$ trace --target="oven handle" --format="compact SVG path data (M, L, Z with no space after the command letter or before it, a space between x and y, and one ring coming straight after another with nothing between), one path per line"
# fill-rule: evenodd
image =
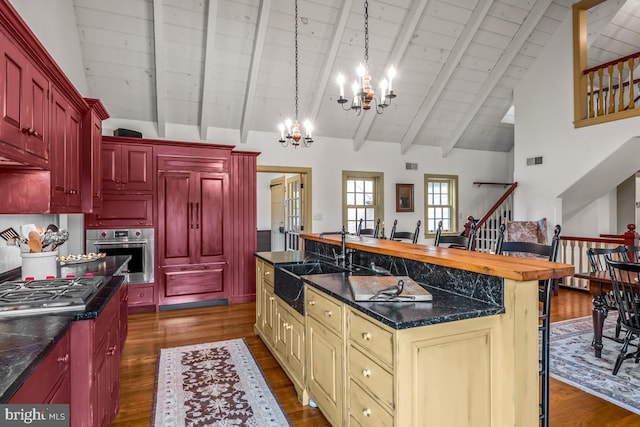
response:
M112 247L117 246L125 248L128 247L141 247L145 246L148 242L145 240L146 241L126 242L107 242L103 241L97 242L93 242L93 245L97 247L104 246L108 246Z

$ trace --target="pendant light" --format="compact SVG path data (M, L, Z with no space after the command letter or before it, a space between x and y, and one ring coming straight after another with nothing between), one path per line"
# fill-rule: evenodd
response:
M287 117L286 122L278 124L278 128L280 132L280 137L279 141L283 147L287 147L289 144L296 148L300 146L309 147L313 141L311 134L312 134L312 125L308 119L304 123L305 136L303 137L300 129L300 125L298 119L298 97L299 99L298 90L298 0L295 0L295 74L295 120L293 121Z
M380 84L380 95L377 97L372 88L368 62L369 57L368 52L369 46L368 11L368 0L364 0L364 38L365 42L364 65L361 63L357 70L358 79L354 81L352 86L353 94L351 105L345 108L345 104L350 100L344 97L344 88L345 78L342 74L338 74L337 80L340 92L340 96L337 101L345 111L354 110L358 116L364 110L369 110L373 105L377 113L381 114L390 104L392 99L396 97L392 89L392 82L395 75L395 70L392 65L387 72L388 80L384 78Z

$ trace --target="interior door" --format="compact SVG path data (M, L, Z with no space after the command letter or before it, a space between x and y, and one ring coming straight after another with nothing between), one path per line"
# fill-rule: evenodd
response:
M271 251L284 251L285 249L284 235L285 225L285 211L284 207L285 191L285 178L283 176L270 180L271 198Z
M303 211L303 186L300 173L286 178L286 197L285 201L286 213L286 223L285 232L286 236L285 247L286 250L299 250L299 238L300 232L304 230L302 213Z

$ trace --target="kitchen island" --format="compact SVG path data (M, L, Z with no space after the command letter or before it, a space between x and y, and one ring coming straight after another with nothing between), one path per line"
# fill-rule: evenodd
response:
M256 330L292 379L303 404L312 398L333 425L526 426L538 425L538 280L574 274L572 265L395 242L347 235L346 246L356 267L367 267L372 262L398 276L410 276L433 294L432 302L355 302L349 284L349 273L304 275L305 316L292 312L272 290L270 280L279 264L270 262L284 256L258 252L258 287ZM295 256L301 261L315 258L330 260L335 252L340 253L340 236L304 234L304 250Z
M103 277L104 282L81 311L58 312L54 314L12 315L4 316L0 322L0 403L71 403L71 425L89 425L91 399L98 398L97 391L103 384L111 394L117 390L119 356L122 343L126 337L126 318L120 315L126 312L126 287L121 286L125 277L120 275L130 256L114 256L92 262L59 267L58 276L63 277L70 274L80 277L88 273ZM100 394L105 404L95 405L93 409L100 408L103 419L111 416L117 408L117 396ZM20 272L18 268L13 275L4 276L8 280L20 279ZM102 343L107 344L104 358L100 357ZM97 385L93 375L104 374ZM102 369L102 362L107 362L108 371ZM93 352L97 345L98 353Z

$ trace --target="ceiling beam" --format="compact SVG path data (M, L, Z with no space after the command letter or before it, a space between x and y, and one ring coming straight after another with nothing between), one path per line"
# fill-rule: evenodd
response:
M322 102L322 97L327 89L328 83L337 55L338 50L341 43L351 9L353 4L353 0L344 0L340 14L331 39L331 43L325 60L325 64L321 74L317 82L315 96L312 97L313 101L310 109L309 120L314 124Z
M483 84L482 89L476 96L474 100L465 113L463 121L446 146L443 147L443 156L447 156L455 146L472 121L475 116L506 71L520 50L542 18L553 0L538 0L513 38L490 73L487 81Z
M218 4L218 0L209 0L207 7L206 36L204 52L204 65L202 87L202 96L200 112L200 139L206 141L209 119L211 112L211 105L212 93L214 89L214 75L213 70L214 48L216 28Z
M165 129L166 124L165 119L165 97L166 89L165 84L163 40L163 8L161 0L153 0L154 32L154 46L155 68L156 109L157 131L159 137L165 137L166 132Z
M385 71L392 65L398 67L412 37L413 33L419 22L429 0L414 0L400 31L384 69ZM357 151L361 148L377 114L370 110L369 114L365 114L361 121L353 141L354 150ZM377 81L381 81L384 78L382 74Z
M466 24L464 29L446 60L436 79L429 89L415 117L401 141L401 153L405 154L413 143L420 130L423 126L436 103L450 79L472 40L483 20L486 16L494 0L482 0L478 4Z
M240 142L246 144L249 130L249 122L252 114L257 87L259 72L266 35L267 25L271 7L271 0L261 0L259 10L256 27L256 32L253 47L250 67L245 94L240 131Z

